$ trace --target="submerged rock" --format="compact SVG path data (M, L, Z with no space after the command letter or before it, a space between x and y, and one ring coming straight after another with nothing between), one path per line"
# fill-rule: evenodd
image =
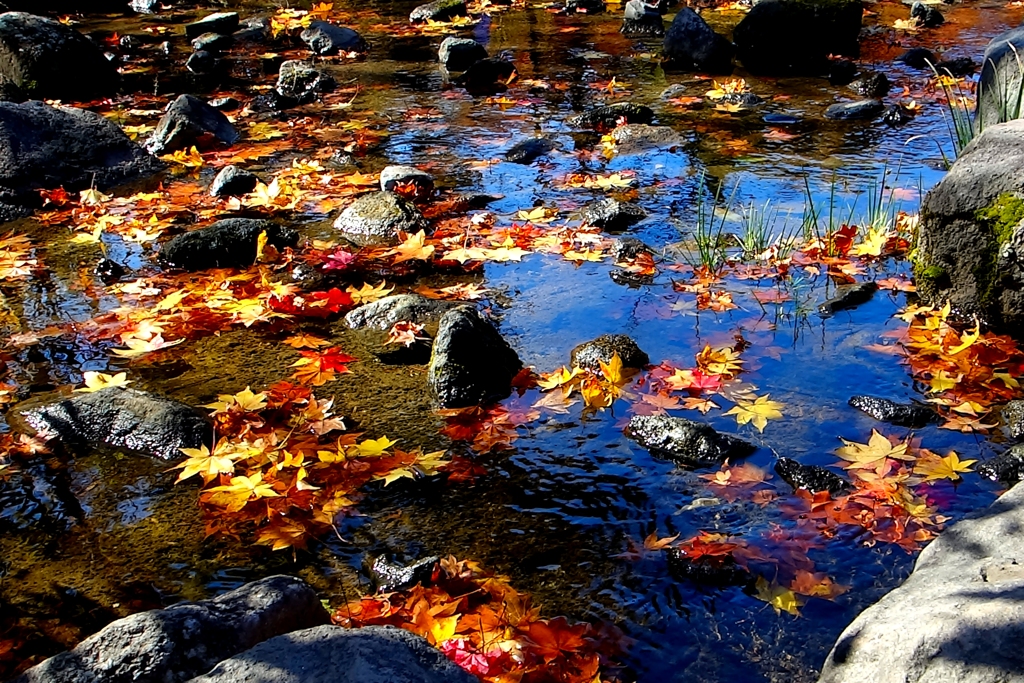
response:
M361 196L341 212L333 225L349 241L359 246L382 245L396 245L400 243L399 232L413 234L427 228L426 222L415 206L394 192L380 191Z
M180 603L166 609L147 611L116 620L69 651L55 656L28 670L12 683L36 683L106 681L132 681L136 683L182 682L209 671L215 664L279 634L328 623L330 619L312 588L299 579L286 576L272 576L243 586L211 600ZM232 680L254 680L245 675Z
M431 196L434 190L434 180L430 174L414 167L399 165L392 165L384 168L380 175L380 188L385 191L394 192L399 185L412 185L415 189L413 196L418 201L425 201Z
M189 271L196 271L211 268L241 268L251 266L256 261L258 236L266 232L267 244L279 249L297 246L299 236L296 231L267 220L240 218L231 218L218 221L207 227L177 235L164 244L160 252L160 260L169 265Z
M238 30L240 25L239 13L235 12L222 12L208 15L202 19L185 25L185 33L187 38L191 40L205 33L227 34L231 34Z
M431 2L420 5L413 9L409 17L411 23L425 23L429 21L447 21L459 16L465 16L469 13L464 0L434 0Z
M212 440L212 427L204 415L182 403L137 390L114 387L90 393L79 393L70 398L22 412L25 421L44 439L57 439L73 448L104 445L116 448L123 448L157 457L164 460L174 460L182 457L181 448L198 448Z
M827 491L833 495L838 495L850 488L850 483L831 471L823 467L812 465L805 465L788 458L780 458L775 462L774 469L781 479L795 489L803 489L814 493L822 491Z
M336 83L335 79L327 73L314 67L311 63L299 60L287 60L281 64L275 89L277 95L300 104L313 102L322 94L334 90Z
M397 322L407 321L422 325L438 323L444 314L459 305L457 302L428 298L414 293L405 293L385 297L373 302L361 305L345 315L345 322L348 327L354 329L366 328L387 331Z
M818 314L824 317L830 316L839 311L857 307L871 300L878 288L877 284L873 281L859 283L839 285L836 289L835 295L818 306Z
M977 64L970 57L962 57L946 60L940 60L935 66L935 70L944 75L948 74L956 78L965 77L974 73L977 69Z
M1024 444L1017 444L1000 454L978 465L976 471L983 477L1009 485L1014 485L1024 479Z
M188 71L198 75L207 75L213 73L219 65L219 61L213 53L203 50L199 50L190 55L186 62L186 67Z
M647 366L650 362L649 356L641 350L635 341L627 335L617 334L608 334L599 336L595 339L578 345L571 350L570 361L573 365L596 372L601 372L600 362L609 363L617 353L624 368L640 370Z
M879 99L865 99L853 102L836 103L826 108L824 115L826 119L847 121L858 120L866 120L876 118L885 111L885 104Z
M485 47L473 39L453 37L449 36L441 43L438 54L439 62L446 68L452 71L464 71L475 63L489 57Z
M885 112L882 117L882 122L891 127L898 127L906 124L914 118L913 113L907 109L900 103L897 103L890 106Z
M627 202L621 202L609 196L589 203L580 210L580 219L588 225L611 231L619 231L624 230L647 217L647 212L640 206Z
M358 32L350 28L337 26L323 21L313 21L301 34L300 38L314 54L322 56L333 55L343 52L365 52L368 48L366 41Z
M220 663L209 673L192 679L192 683L478 683L478 679L447 658L425 639L406 630L388 626L372 626L355 629L326 625L280 635Z
M1003 408L1001 412L1001 418L1011 438L1015 440L1020 440L1024 439L1024 400L1014 400L1007 403Z
M384 556L378 556L370 565L369 572L378 591L383 592L405 591L418 584L425 586L429 585L435 567L441 558L434 556L429 556L408 565L401 565L391 562Z
M488 95L503 91L507 88L507 84L516 76L517 72L514 64L499 58L488 58L479 60L470 65L462 75L455 79L455 84L466 89L471 95Z
M428 385L441 406L445 408L465 407L502 399L510 394L512 381L522 368L522 363L517 354L490 322L483 318L474 307L463 305L448 312L441 318L428 369Z
M700 586L705 586L715 588L723 588L735 586L743 586L752 583L754 579L750 572L736 564L732 556L723 556L715 560L694 561L678 548L668 548L666 552L667 566L670 573L675 579L689 581Z
M625 430L625 434L655 454L670 459L683 466L694 467L719 465L727 460L735 462L755 452L757 447L734 436L720 433L707 424L676 417L652 415L652 416L632 416Z
M253 173L233 165L227 165L214 178L210 187L210 196L240 196L253 191L259 182L259 178Z
M529 164L541 157L545 156L557 147L553 141L547 138L540 137L530 139L518 142L505 153L506 160L513 163L524 164Z
M178 97L170 105L145 144L146 149L156 155L166 154L195 145L203 136L211 136L220 142L229 145L237 141L240 135L224 114L194 96L185 94Z
M673 66L715 73L731 73L733 69L732 61L735 51L734 45L724 37L716 32L691 8L683 7L675 16L665 36L663 47L663 53Z
M622 123L633 124L633 123L646 124L650 123L654 116L653 110L646 106L627 102L622 102L598 107L569 119L569 125L579 128L587 128L601 130L612 130Z
M855 395L848 400L849 405L864 412L877 420L900 426L915 428L921 428L938 420L938 414L929 407L914 403L901 404L884 398L864 395Z

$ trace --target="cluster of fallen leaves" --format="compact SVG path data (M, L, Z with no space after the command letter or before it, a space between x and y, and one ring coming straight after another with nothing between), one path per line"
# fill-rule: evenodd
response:
M485 571L475 562L448 557L438 563L430 580L403 591L366 596L342 606L333 613L333 622L346 627L361 627L373 625L391 625L416 633L438 648L451 660L481 680L493 683L597 683L610 680L602 674L603 657L609 650L593 626L585 623L573 624L562 617L542 619L538 608L531 605L530 596L515 590L506 577Z
M10 232L0 238L0 284L23 280L31 275L42 267L35 255L32 243L26 236Z

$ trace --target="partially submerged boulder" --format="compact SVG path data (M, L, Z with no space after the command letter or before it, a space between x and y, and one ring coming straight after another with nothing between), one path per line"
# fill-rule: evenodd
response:
M610 133L616 145L616 151L620 154L634 154L653 149L666 149L680 146L683 142L682 136L669 126L657 126L645 124L625 124L617 127Z
M185 25L185 31L186 37L190 40L206 33L230 34L238 30L240 25L240 18L238 12L221 12L208 15L197 21Z
M990 41L984 52L982 72L977 89L977 101L974 118L974 126L977 131L982 131L998 123L1020 118L1024 115L1024 100L1019 96L1024 85L1024 78L1020 64L1024 50L1024 26L1018 26L997 36Z
M621 202L609 196L589 203L580 210L580 219L588 225L611 231L622 231L647 217L647 212L641 206L628 202Z
M203 138L210 137L221 143L229 145L238 140L239 134L224 114L204 101L191 95L182 94L172 102L145 144L146 149L156 155L167 154L199 144Z
M211 268L250 267L256 260L259 236L265 232L268 244L280 249L297 246L298 232L268 220L241 218L231 218L218 221L209 226L175 236L161 247L160 258L166 264L189 271L196 271Z
M735 436L719 433L710 425L678 417L652 415L632 417L626 427L625 434L654 454L688 467L712 466L741 459L755 452L757 447Z
M978 474L991 480L1000 482L1007 485L1014 485L1024 479L1024 444L1016 444L1002 453L978 465L976 470Z
M846 121L867 120L876 118L886 110L883 101L876 99L864 99L852 102L835 103L826 108L824 115L826 119Z
M840 311L854 308L870 301L879 288L873 280L867 282L844 284L837 287L833 296L818 306L818 314L824 317L828 317Z
M187 405L142 391L117 387L112 387L89 393L79 393L69 398L37 408L28 409L21 414L27 423L44 439L57 439L71 448L105 446L127 449L166 460L175 460L181 457L181 448L197 448L212 441L212 427L204 415Z
M570 362L578 367L596 372L601 372L600 363L610 363L613 357L617 354L624 368L638 370L642 369L650 363L649 357L637 344L631 337L621 334L605 334L587 342L582 343L573 348L570 355Z
M368 48L366 41L357 31L347 27L341 27L322 21L313 21L301 34L300 38L314 54L324 56L337 54L341 52L365 52Z
M467 38L461 38L449 36L440 45L438 55L439 62L446 68L452 71L463 71L478 61L489 58L486 48L475 40Z
M390 329L396 322L411 322L421 325L439 322L443 315L459 304L454 302L428 298L416 293L406 293L384 297L376 301L355 308L345 316L345 324L352 329L368 328L385 331Z
M341 212L333 225L346 239L359 246L384 245L396 245L400 242L399 231L412 234L426 228L426 222L415 206L394 192L380 191L361 196Z
M115 621L83 641L72 650L53 657L30 669L11 683L95 682L120 683L180 683L207 672L217 663L278 635L327 623L329 618L313 589L299 579L286 576L272 576L243 586L211 600L181 603L165 609L143 612ZM232 680L253 680L243 676Z
M915 428L920 428L937 421L939 416L932 408L916 403L900 403L884 398L865 395L855 395L849 399L848 404L864 412L877 420L900 426Z
M736 49L731 42L716 32L692 8L684 7L675 16L664 38L663 53L670 63L678 68L691 69L715 73L731 73L733 69L732 60Z
M424 201L430 197L434 190L434 181L432 176L426 172L411 166L401 165L389 165L382 170L380 176L380 184L381 190L392 192L396 191L400 186L412 187L413 192L403 194L418 201Z
M548 155L551 151L555 150L557 146L555 142L545 137L536 137L530 139L521 141L513 145L505 154L506 160L513 163L524 164L529 164L541 157Z
M789 458L780 458L775 462L774 469L781 479L795 489L802 489L814 493L826 491L837 496L851 487L850 483L838 475L823 467L814 465L806 465Z
M653 110L646 106L628 102L621 102L594 108L582 114L569 118L569 124L578 128L586 128L611 131L622 123L633 124L631 123L646 124L650 123L654 116Z
M464 305L450 310L441 318L432 351L428 372L428 385L440 405L445 408L458 408L481 404L507 397L511 391L512 379L522 370L522 363L517 354L491 323L472 306Z
M405 591L418 584L427 586L440 559L438 556L429 556L407 565L401 565L390 561L384 555L374 558L369 567L369 572L378 591L385 592Z
M317 69L313 64L300 60L287 60L281 64L278 75L278 80L275 87L275 92L279 98L284 98L285 102L278 102L283 105L303 104L315 101L321 94L332 91L336 86L336 81L331 75L324 71Z
M467 6L464 0L433 0L433 1L416 7L412 11L409 18L411 23L425 23L429 21L447 21L458 16L466 16L468 12Z
M214 177L210 187L210 196L239 196L252 192L260 181L256 174L233 165L227 165Z
M1001 418L1011 438L1015 440L1024 440L1024 400L1014 400L1007 403L1001 411Z

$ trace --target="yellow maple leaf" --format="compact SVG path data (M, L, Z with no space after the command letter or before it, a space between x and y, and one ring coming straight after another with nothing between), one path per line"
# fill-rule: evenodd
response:
M905 442L894 445L876 430L872 430L872 434L867 445L842 439L845 446L836 450L836 454L848 463L844 465L844 469L875 469L884 463L886 459L893 459L907 461L914 461L914 456L907 454L907 446Z
M196 147L192 146L188 151L184 150L178 150L169 155L165 155L158 157L162 160L189 168L198 168L203 166L204 162Z
M355 446L355 450L358 455L362 457L377 457L383 454L393 445L398 442L385 437L381 437L377 439L367 439L359 443Z
M83 375L85 386L74 390L75 392L84 393L88 393L95 392L108 387L122 387L132 382L126 378L126 372L122 372L112 375L91 371L85 371Z
M710 374L732 376L740 371L740 366L744 361L740 360L737 352L727 346L717 349L711 349L710 345L706 345L696 358L698 367Z
M497 262L520 261L524 255L531 253L518 247L501 247L496 249L488 249L482 250L484 259Z
M95 188L90 188L80 192L80 201L83 205L98 206L111 200L111 196L104 194Z
M849 249L849 254L855 256L863 256L880 257L889 239L886 231L872 228L866 234L862 243L854 245Z
M234 472L235 462L239 454L230 447L225 439L221 439L212 452L204 445L197 449L187 448L179 448L189 458L172 468L182 470L175 482L175 484L198 474L202 476L204 483L208 483L221 474L230 474Z
M929 383L929 393L939 393L953 388L962 380L963 376L962 374L955 375L943 370L933 375Z
M803 604L798 596L791 590L774 582L769 582L763 577L758 577L756 584L756 597L772 606L777 613L784 611L795 616L799 616L799 607Z
M971 472L971 467L977 460L961 460L955 451L950 451L947 456L941 457L929 451L924 450L914 466L913 474L923 475L923 482L947 479L954 481L961 479L960 473Z
M382 281L376 288L366 282L358 289L350 285L346 290L350 295L355 304L362 304L374 302L390 294L394 289L394 287L387 287L386 281Z
M607 381L613 384L620 386L628 380L628 376L624 375L623 370L623 365L619 355L616 351L608 363L599 359L599 364L602 374Z
M411 260L428 260L435 250L434 246L425 244L426 235L424 230L420 230L419 232L408 237L402 244L387 252L385 255L391 255L395 256L393 263L398 263Z
M262 472L258 471L250 475L243 475L232 477L229 484L213 487L206 490L211 493L210 502L223 507L229 512L238 512L251 500L269 497L280 497L278 493L273 490L272 485L264 481Z
M757 428L759 432L763 432L768 420L784 417L781 409L785 405L778 402L769 400L769 394L756 398L753 402L741 401L724 415L735 415L739 425L752 424Z
M212 409L214 414L223 412L227 412L232 409L238 409L244 412L257 412L266 408L266 392L253 393L248 386L244 390L232 395L226 394L218 395L219 401L202 406Z

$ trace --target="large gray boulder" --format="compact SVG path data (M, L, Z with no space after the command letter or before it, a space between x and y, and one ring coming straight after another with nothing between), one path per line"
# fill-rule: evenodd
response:
M664 38L663 53L675 67L716 73L731 73L733 69L732 61L735 49L732 43L716 32L691 8L683 7L675 16Z
M860 614L840 637L825 663L818 683L1024 683L1024 562L1024 485L1017 485L988 508L948 528L920 554L914 570L906 582Z
M625 430L625 434L656 455L667 458L686 467L719 465L728 460L734 462L751 454L756 450L756 446L734 436L720 433L707 424L682 418L663 415L632 416Z
M160 259L169 265L191 271L196 271L212 268L240 268L253 265L257 255L259 236L265 232L268 244L278 249L297 246L299 236L296 231L267 220L243 218L231 218L218 221L209 226L175 236L161 247Z
M359 246L384 245L397 245L400 241L399 232L413 234L427 227L426 222L421 214L413 205L394 192L380 191L361 196L342 211L334 222L334 226L346 239Z
M511 381L522 368L522 363L517 354L490 322L483 318L473 306L463 305L449 311L441 318L437 335L435 339L428 369L428 385L442 408L460 408L506 398L511 391Z
M977 101L974 122L975 130L980 131L996 124L1020 118L1024 111L1022 71L1021 65L1024 61L1024 26L1019 26L992 39L985 50L982 70L977 92Z
M926 299L940 303L948 300L963 314L977 314L992 324L1012 332L1024 329L1024 177L1024 121L1016 120L987 128L967 146L945 176L927 195L922 205L918 242L913 258L914 271L918 290Z
M11 683L178 683L207 672L216 664L274 636L327 623L329 619L315 592L301 580L286 576L273 576L246 585L211 600L178 604L166 609L143 612L113 622L69 651L53 657L30 669Z
M21 104L0 102L0 221L10 219L29 210L22 208L36 205L39 200L38 190L63 187L70 192L94 186L103 189L156 172L164 168L164 164L147 153L127 136L118 126L96 113L69 107L52 107L42 102L34 101Z
M57 439L72 447L94 447L100 445L123 448L168 460L183 458L180 448L197 448L212 441L212 428L205 416L187 405L141 391L117 387L109 387L95 392L75 394L73 397L37 408L25 410L22 415L27 423L44 439Z
M146 148L153 154L165 154L190 147L197 144L202 137L209 136L227 145L233 144L239 137L238 132L223 113L215 109L204 101L191 95L182 94L172 102L145 144Z
M89 100L112 95L117 91L119 75L113 64L106 59L99 47L77 31L55 20L22 12L7 12L0 15L0 79L10 84L26 99Z
M353 629L324 625L275 637L220 663L208 674L192 679L192 683L477 683L478 679L451 661L424 639L408 631L388 626L375 626Z

